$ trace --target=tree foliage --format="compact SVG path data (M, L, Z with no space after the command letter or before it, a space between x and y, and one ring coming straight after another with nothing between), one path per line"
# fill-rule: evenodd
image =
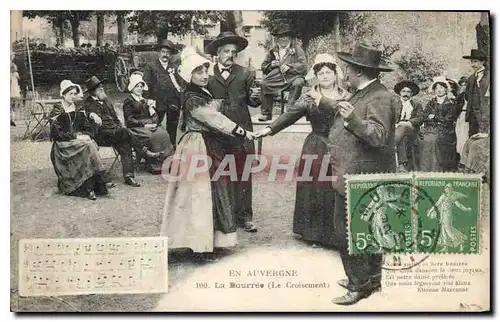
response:
M33 19L39 17L47 19L56 29L60 30L60 34L58 36L58 41L59 43L64 36L64 28L66 21L69 21L71 26L73 42L75 47L79 47L80 34L79 31L80 22L89 20L96 11L86 11L64 10L23 10L23 16Z
M135 11L134 14L127 18L129 25L128 29L132 32L137 32L142 35L153 35L159 38L167 38L168 34L182 36L190 32L203 35L207 33L205 23L214 23L224 17L220 11Z
M433 78L442 74L446 66L446 62L445 58L433 52L424 52L421 48L415 47L394 59L394 63L401 69L403 78L410 80L418 84L425 88L430 84Z
M307 50L310 41L315 38L321 36L331 33L334 29L336 16L338 16L340 25L340 32L342 32L343 27L349 19L350 12L326 11L264 11L264 19L260 22L267 30L271 31L281 24L285 23L289 24L293 32L298 39L302 40L302 44L305 50Z

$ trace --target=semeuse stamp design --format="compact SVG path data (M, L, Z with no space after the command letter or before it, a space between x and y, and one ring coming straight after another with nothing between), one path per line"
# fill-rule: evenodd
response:
M346 176L349 243L349 253L353 255L369 255L385 253L408 253L414 250L414 228L412 216L412 204L413 198L412 179L411 175L399 175L389 174L387 175L362 175Z
M481 176L477 175L437 174L424 173L415 175L416 186L431 196L435 203L430 204L428 200L417 198L416 204L419 233L417 237L417 251L425 253L445 253L478 254L480 249L479 223L481 211ZM428 247L435 242L436 246L433 251Z

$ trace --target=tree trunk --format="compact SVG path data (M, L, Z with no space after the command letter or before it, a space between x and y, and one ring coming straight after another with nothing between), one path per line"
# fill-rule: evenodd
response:
M104 31L104 12L100 11L102 12L97 12L97 27L96 42L96 46L101 46L103 45Z
M334 46L333 50L334 52L338 52L340 47L341 47L340 28L340 20L339 13L337 13L334 17L333 24L334 42Z
M70 22L72 30L72 36L74 44L75 49L76 48L80 47L80 39L79 28L80 20L78 12L74 12Z
M305 53L306 52L307 54L307 50L310 43L310 36L308 35L304 35L302 39L302 47Z
M488 12L482 12L481 15L480 22L477 24L476 29L476 33L477 47L479 51L480 51L487 56L489 61L490 48L490 44L489 23L489 16Z
M125 17L124 12L117 11L119 12L116 13L117 17L117 21L118 37L118 44L121 46L125 45L124 44L124 35L125 21Z
M64 42L65 36L64 38L65 20L63 19L59 19L56 21L56 25L54 26L56 37L56 46L64 46Z

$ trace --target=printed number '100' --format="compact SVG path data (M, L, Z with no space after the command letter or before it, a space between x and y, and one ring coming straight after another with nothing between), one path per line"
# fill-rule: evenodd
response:
M356 236L356 245L357 249L361 250L365 249L368 245L368 243L372 238L373 237L369 234L363 233L357 233Z

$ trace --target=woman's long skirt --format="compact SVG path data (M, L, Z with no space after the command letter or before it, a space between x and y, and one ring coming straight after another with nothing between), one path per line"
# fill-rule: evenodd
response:
M88 180L97 175L101 175L105 169L98 152L98 145L91 139L73 139L72 141L53 142L51 153L51 160L58 179L58 183L59 191L64 194L70 194L82 186Z
M432 129L424 129L418 136L416 147L417 159L417 171L432 172L455 171L458 164L458 154L456 151L456 137L455 132L446 134L445 132Z
M297 181L296 195L296 199L293 222L293 232L302 236L303 241L315 242L329 246L336 246L334 230L334 201L336 192L329 181L320 178L320 173L324 176L332 176L331 171L326 161L323 163L323 157L326 153L327 147L325 142L318 134L312 133L305 140L299 165L299 176L311 176L313 181ZM305 163L305 156L313 155L318 157L313 160L311 170L304 169ZM327 167L323 173L321 173L322 167Z
M213 251L214 247L229 247L237 245L236 220L234 210L231 186L222 178L215 181L211 180L215 168L220 160L215 157L211 140L205 140L202 134L198 132L187 132L180 140L176 148L176 152L173 157L170 174L166 176L167 182L167 191L160 235L168 238L168 249L175 249L187 248L200 253ZM213 160L209 168L207 161L207 155ZM193 171L197 167L202 170Z

